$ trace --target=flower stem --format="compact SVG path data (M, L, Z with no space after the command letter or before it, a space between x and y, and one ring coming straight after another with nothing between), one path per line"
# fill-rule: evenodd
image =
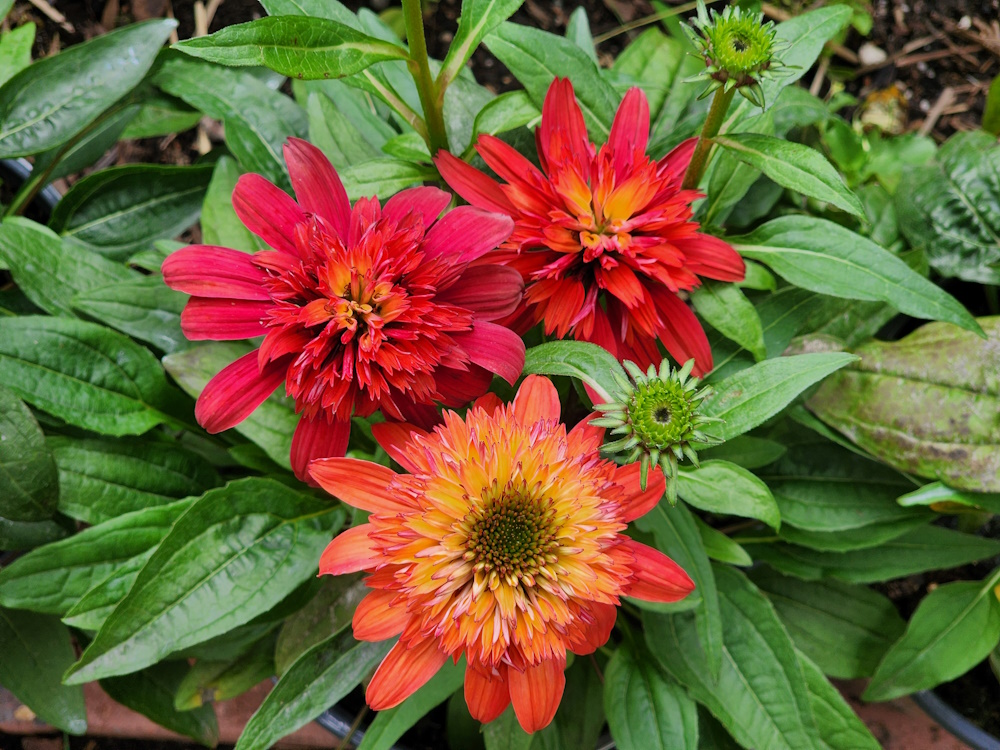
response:
M420 0L402 0L404 21L410 53L408 66L417 87L427 127L427 143L432 156L440 149L448 149L448 141L443 118L443 96L440 96L430 70L424 31L422 12Z
M684 177L682 188L686 190L691 189L697 189L708 163L713 144L712 139L718 134L736 91L735 87L726 91L722 88L718 88L715 92L711 107L706 119L692 158Z

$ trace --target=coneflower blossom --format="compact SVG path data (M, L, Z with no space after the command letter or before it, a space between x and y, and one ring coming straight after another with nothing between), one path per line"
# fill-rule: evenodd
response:
M599 456L604 430L584 421L569 431L560 422L560 405L555 387L544 377L528 376L511 405L503 405L490 393L478 400L464 417L446 410L443 423L428 433L412 425L384 423L373 426L374 437L409 474L399 474L381 465L348 458L320 459L310 466L319 485L348 504L371 513L367 522L338 535L323 553L319 567L321 575L368 571L367 585L373 589L360 603L353 617L354 637L370 642L400 636L370 681L366 696L370 706L379 711L399 704L433 676L448 658L466 657L465 696L471 714L483 723L497 718L511 702L522 727L532 733L551 722L563 694L567 653L590 654L609 639L622 595L666 603L682 599L695 588L687 574L667 556L622 534L628 522L648 512L664 494L664 476L654 466L645 491L639 489L639 463L619 467Z
M240 423L283 382L301 417L291 444L291 464L297 476L307 480L307 464L315 457L345 455L352 414L367 416L379 408L388 418L428 424L435 421L434 401L457 408L487 391L494 372L513 384L524 365L524 344L514 332L493 322L517 309L524 285L516 270L495 265L471 265L510 236L511 218L472 207L460 207L437 218L450 202L450 194L430 186L402 190L381 206L377 198L358 200L352 208L340 178L321 151L304 141L291 138L283 150L298 202L259 175L242 175L233 194L233 206L242 222L273 249L252 254L222 247L195 245L176 251L162 264L167 286L192 295L181 316L181 326L188 339L237 340L263 336L261 347L230 364L210 380L196 403L196 419L210 432L219 432Z
M544 322L546 333L594 342L622 359L634 361L643 369L662 360L655 343L659 340L678 363L694 358L696 375L712 369L712 354L701 324L677 293L697 287L701 277L726 281L742 281L745 269L742 259L725 241L699 232L690 205L701 194L680 188L697 139L686 141L658 162L645 155L649 131L649 105L641 88L630 88L618 110L607 142L598 151L591 142L570 81L556 78L546 96L536 140L541 169L498 138L483 134L475 147L486 163L507 184L500 184L445 151L434 160L447 183L472 205L511 215L517 226L501 250L500 261L520 271L526 283L525 302L533 322Z

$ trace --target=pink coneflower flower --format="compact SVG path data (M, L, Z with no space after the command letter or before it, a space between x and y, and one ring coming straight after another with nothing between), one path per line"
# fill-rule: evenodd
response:
M520 301L523 284L515 269L485 264L469 267L509 236L513 223L508 217L471 207L460 207L438 218L450 201L450 194L430 186L403 190L381 206L377 198L361 199L352 207L335 169L316 147L294 138L283 149L298 202L259 175L242 175L234 191L233 206L245 225L274 249L250 254L222 247L192 245L173 254L162 265L167 285L192 296L181 316L182 328L189 339L237 340L265 336L259 348L232 363L211 379L197 401L196 418L212 434L240 423L283 382L301 417L292 441L291 462L297 476L307 480L307 463L315 457L345 455L352 413L365 417L380 408L388 419L434 422L433 402L458 408L486 391L494 373L513 383L524 365L524 344L516 334L493 321L510 314Z
M632 87L618 109L607 143L598 150L591 143L570 81L556 78L547 93L536 138L541 170L500 139L483 134L477 142L478 153L505 183L500 184L445 151L434 159L446 182L472 205L511 215L517 224L499 259L521 273L526 283L525 302L532 322L544 322L546 333L596 342L622 360L633 360L643 369L662 360L655 342L659 341L680 364L694 357L696 375L712 369L711 351L700 323L677 293L697 287L701 277L729 281L743 280L745 267L739 255L723 240L697 232L690 205L701 194L680 189L684 173L692 155L696 138L683 143L657 163L645 155L649 130L649 107L643 91Z
M321 459L312 464L311 473L321 486L348 504L370 512L368 522L338 535L321 556L321 575L368 571L367 585L373 589L359 605L353 619L354 637L374 642L400 636L367 687L367 702L378 711L398 705L434 675L448 658L466 657L465 698L473 716L483 722L494 720L511 702L522 727L531 733L549 724L563 695L567 651L589 655L608 640L623 594L660 603L682 600L695 587L685 572L667 556L622 534L628 523L653 508L664 494L664 476L654 467L645 491L641 490L639 464L617 466L599 456L604 430L583 422L570 431L560 422L560 402L555 387L544 377L528 376L511 405L502 405L492 393L482 397L463 417L445 411L444 423L428 433L412 425L382 423L373 427L376 439L409 474L398 474L378 464L346 458Z

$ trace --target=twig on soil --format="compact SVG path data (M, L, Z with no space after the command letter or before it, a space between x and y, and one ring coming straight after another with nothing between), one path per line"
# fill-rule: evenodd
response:
M829 57L824 56L820 59L816 73L809 89L809 93L814 96L818 96L827 72L829 68Z
M665 11L639 18L624 24L614 29L594 37L594 44L598 45L616 36L659 21L671 16L676 15L692 10L697 7L697 2L691 2L678 6L672 7Z
M62 13L55 8L46 0L28 0L33 6L68 33L72 34L76 31L74 26L70 23Z
M946 87L942 91L934 105L930 109L923 123L918 130L919 135L926 136L930 134L940 118L951 105L954 104L956 96L953 87Z

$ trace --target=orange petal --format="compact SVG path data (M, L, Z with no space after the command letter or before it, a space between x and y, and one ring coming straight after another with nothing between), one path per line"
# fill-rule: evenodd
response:
M552 721L562 697L565 686L564 662L550 659L537 664L527 666L523 672L508 668L507 677L511 698L518 721L525 732L532 733L544 728Z
M471 666L467 666L465 674L464 693L467 705L473 718L485 724L499 717L510 703L510 696L508 686L505 679L507 669L505 665L500 665L498 674L488 676L482 671L488 667L475 668Z
M522 383L513 402L514 414L520 422L526 425L530 425L542 420L558 420L560 416L560 404L558 392L553 384L547 378L536 375L529 375Z
M608 641L617 618L617 608L614 604L598 603L589 603L589 609L594 618L593 622L580 629L570 643L570 648L576 655L586 655L594 652Z
M615 482L623 487L625 491L625 496L622 501L622 521L627 523L644 515L655 507L664 494L665 490L665 480L661 470L658 466L651 467L648 473L646 491L640 489L641 470L641 463L635 462L617 468L615 472Z
M415 473L420 469L411 459L409 453L413 448L410 444L413 435L427 436L428 432L407 422L383 422L372 425L372 434L377 443L388 453L390 457L411 473Z
M410 509L408 505L400 501L399 496L388 492L387 487L397 475L392 470L372 462L343 457L333 457L314 460L309 466L309 472L313 479L326 491L352 506L366 511L393 515Z
M352 624L353 634L356 640L378 642L399 635L411 619L404 606L389 607L390 603L396 596L395 592L378 590L370 593L362 599L354 613Z
M366 692L366 701L373 710L379 711L388 709L398 705L431 679L448 658L447 654L438 649L437 640L432 638L420 641L411 648L402 642L398 642L387 655L378 668Z
M688 575L676 562L657 550L633 540L628 540L623 544L636 558L632 566L633 578L627 595L648 601L659 602L675 602L684 598L696 587Z
M496 410L502 407L503 403L499 397L493 393L486 393L474 401L472 408L482 409L489 414L495 414Z
M382 558L382 554L372 547L372 541L368 535L373 529L372 524L363 524L347 530L336 537L325 549L320 559L319 568L320 575L328 574L335 575L357 572L375 567Z

